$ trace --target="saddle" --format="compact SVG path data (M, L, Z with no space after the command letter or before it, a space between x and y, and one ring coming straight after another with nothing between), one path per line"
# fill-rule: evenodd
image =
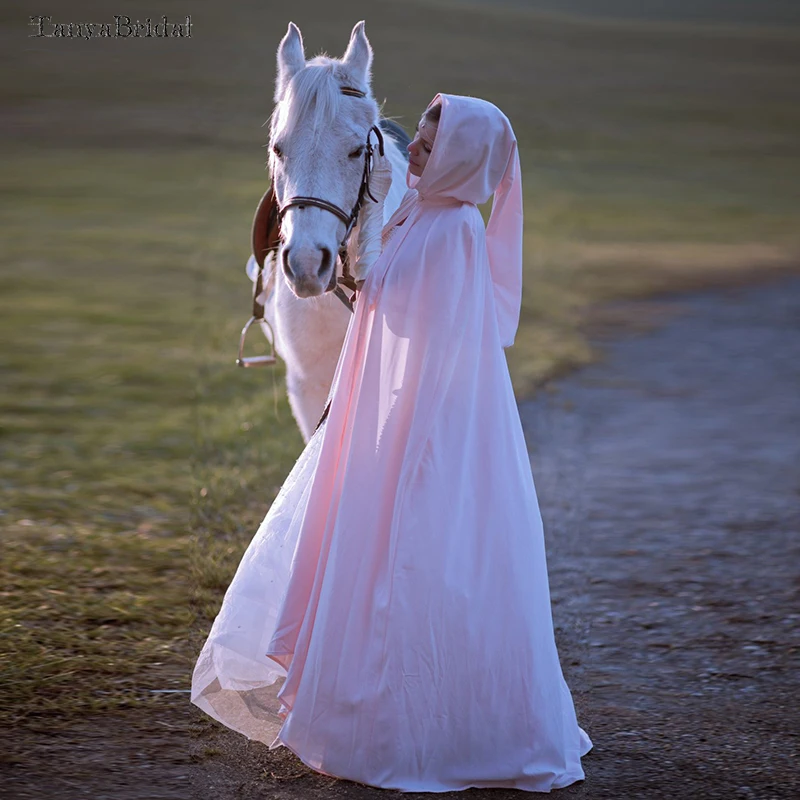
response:
M280 226L277 203L272 185L267 192L263 195L256 208L252 226L251 238L253 255L259 267L263 270L266 257L268 253L278 251L280 244Z

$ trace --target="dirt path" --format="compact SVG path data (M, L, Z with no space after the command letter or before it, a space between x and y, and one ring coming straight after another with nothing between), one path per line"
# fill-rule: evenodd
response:
M546 530L554 614L562 663L582 721L596 747L584 760L588 780L556 794L568 798L689 798L787 798L800 796L797 763L798 632L800 611L796 602L800 499L800 277L758 286L682 296L610 308L611 316L659 322L653 330L598 330L607 358L561 381L521 408ZM89 721L69 738L63 731L5 774L10 797L238 800L305 800L339 798L366 800L400 794L318 776L282 747L271 752L209 721L177 695L146 719L118 718ZM475 790L438 796L500 800L530 796L519 792Z
M595 798L777 798L800 797L797 763L798 623L797 584L800 523L800 278L762 286L691 295L636 306L673 317L655 332L627 336L607 346L607 359L559 383L557 393L521 407L545 518L555 619L560 630L562 661L580 701L581 716L597 747L585 763L587 782L564 796Z

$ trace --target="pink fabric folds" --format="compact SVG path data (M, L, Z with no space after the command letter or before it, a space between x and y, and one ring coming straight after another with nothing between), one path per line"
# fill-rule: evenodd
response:
M523 207L521 173L516 137L508 119L492 104L477 98L449 95L439 93L429 104L442 103L442 115L434 145L423 174L419 177L407 173L407 184L412 191L407 193L398 209L386 225L388 229L404 218L418 202L437 203L456 202L482 204L494 195L490 219L486 231L486 246L493 285L500 338L503 348L512 347L519 320L522 292Z
M554 640L542 522L524 437L503 349L517 330L520 246L508 232L521 231L518 156L508 120L490 103L443 94L443 111L433 152L421 180L413 181L394 222L404 219L368 276L346 335L333 383L329 417L304 450L244 556L198 660L193 677L192 701L228 726L274 746L283 744L319 772L384 788L438 792L476 787L549 791L584 778L580 759L593 745L576 720L572 697L563 677ZM279 733L267 687L283 676ZM497 189L489 232L475 204Z

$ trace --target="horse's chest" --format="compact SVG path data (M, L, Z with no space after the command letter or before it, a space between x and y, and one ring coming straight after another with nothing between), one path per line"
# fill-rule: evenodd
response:
M278 295L276 307L277 336L288 368L300 374L310 374L337 362L351 314L334 295L330 295L313 299L303 300L296 298L288 289L289 297Z

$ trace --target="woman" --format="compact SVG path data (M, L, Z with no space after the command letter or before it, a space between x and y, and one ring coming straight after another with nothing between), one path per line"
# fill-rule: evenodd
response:
M268 686L281 676L281 728L271 746L285 745L314 770L378 787L428 792L495 787L547 792L584 778L580 759L593 745L576 720L572 699L561 672L553 634L542 525L526 446L503 350L513 343L520 311L522 264L522 195L517 143L508 120L495 106L479 99L439 94L428 109L409 148L408 192L385 228L385 247L366 275L335 374L328 418L308 443L243 558L194 672L192 701L208 713L251 738L270 741ZM486 229L477 206L494 193L492 216Z

